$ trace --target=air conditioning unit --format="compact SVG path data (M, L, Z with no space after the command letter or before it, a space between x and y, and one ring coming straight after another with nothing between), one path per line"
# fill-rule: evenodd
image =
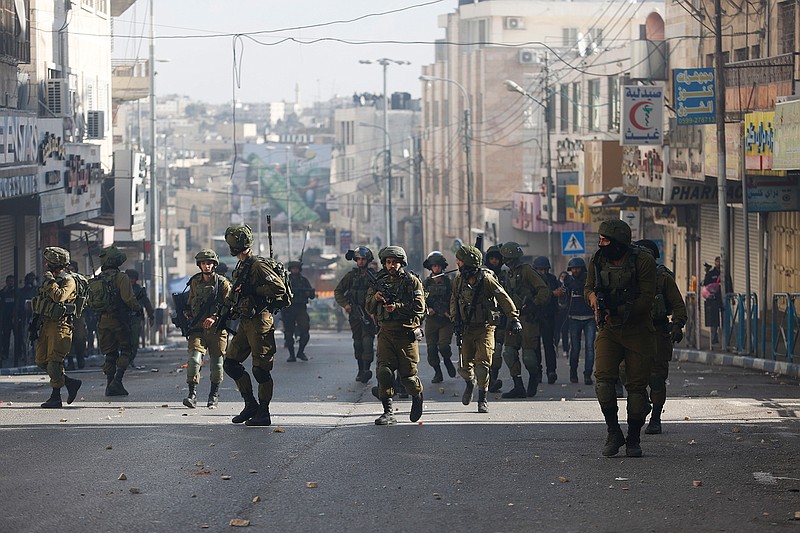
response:
M524 18L520 17L504 17L504 29L508 29L512 30L519 29L525 29Z
M72 115L71 102L69 88L69 83L67 79L51 79L46 81L46 101L47 107L52 117L67 117Z
M540 58L538 54L535 50L531 49L521 49L519 52L519 63L526 65L536 65L540 64Z
M105 134L104 115L104 111L95 111L87 111L87 137L91 139L103 139Z

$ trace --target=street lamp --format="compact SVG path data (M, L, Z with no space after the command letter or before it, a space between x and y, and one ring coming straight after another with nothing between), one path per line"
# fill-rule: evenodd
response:
M472 217L473 191L473 177L471 151L471 140L472 136L471 125L471 103L466 89L459 83L451 79L426 75L421 75L419 79L426 82L439 81L450 83L458 87L462 94L464 101L464 109L463 113L464 129L463 142L466 160L467 196L467 224L468 238L471 240L473 218Z
M552 203L553 191L552 174L551 167L552 167L550 134L551 130L549 120L549 110L547 105L534 97L517 83L511 80L506 80L504 83L508 91L512 92L516 92L528 98L540 106L544 109L546 133L547 137L547 153L546 157L547 161L547 179L546 188L548 217L547 222L548 256L552 261L554 256L553 229L553 208Z
M371 64L375 63L380 64L383 68L383 94L384 150L385 163L384 170L386 174L387 186L387 203L386 207L387 211L386 223L387 227L386 232L386 246L392 245L392 184L390 171L391 163L391 154L389 146L389 137L388 133L389 129L388 116L389 99L387 91L387 72L389 64L402 65L410 65L410 61L397 60L386 58L381 58L374 61L370 60L358 60L362 64Z

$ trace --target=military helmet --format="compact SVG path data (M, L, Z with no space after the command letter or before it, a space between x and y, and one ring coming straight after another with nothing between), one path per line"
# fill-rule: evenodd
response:
M514 259L522 257L524 255L521 247L518 243L511 241L503 244L500 249L500 252L504 259Z
M225 240L229 247L231 255L235 256L252 247L254 240L252 229L247 225L231 225L226 229L225 236Z
M500 251L502 243L498 243L489 247L484 255L484 260L488 265L488 259L491 257L495 257L499 259L502 264L503 257Z
M127 269L125 272L128 277L133 281L135 281L139 280L139 273L137 270L133 269Z
M221 262L216 266L215 270L218 274L223 275L228 272L228 267L226 263L222 262Z
M372 251L368 247L364 246L360 246L353 250L353 256L355 259L360 258L365 258L368 264L372 262L374 258Z
M112 245L102 249L99 255L103 267L113 268L117 268L127 261L127 256L114 245Z
M456 254L457 259L463 262L465 265L476 268L480 267L482 262L482 255L479 249L473 246L466 245L462 245L459 249Z
M586 269L586 264L583 258L577 257L573 257L575 258L570 259L567 266L568 269L575 268L582 268Z
M423 267L429 271L433 265L441 265L442 269L446 269L448 265L446 259L441 252L437 251L432 251L427 257L423 263Z
M656 259L660 259L660 252L656 243L651 240L647 239L643 239L635 242L636 245L644 249L652 255Z
M393 245L382 248L379 252L379 259L382 265L387 258L394 258L400 261L404 267L407 263L407 256L405 251L402 247Z
M537 256L533 261L532 265L534 269L550 269L551 265L549 259L545 256Z
M631 245L631 228L625 221L618 219L604 220L600 225L598 233L602 236L615 241L620 244Z
M295 268L295 267L301 270L302 270L303 263L299 261L288 261L290 262L286 263L286 268L291 271L291 268Z
M197 266L200 267L201 262L206 261L210 261L214 262L216 266L219 266L219 260L218 256L214 250L207 248L202 248L195 256Z
M59 247L48 247L44 249L43 254L44 260L50 265L58 267L65 267L69 265L70 261L70 255L68 251Z

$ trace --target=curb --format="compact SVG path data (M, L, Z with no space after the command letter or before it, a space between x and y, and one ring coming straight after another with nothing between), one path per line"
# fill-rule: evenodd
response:
M783 375L795 378L800 378L800 365L792 363L776 361L768 359L757 358L723 353L685 349L674 349L675 360L682 362L692 362L715 366L728 366L765 371L770 373Z

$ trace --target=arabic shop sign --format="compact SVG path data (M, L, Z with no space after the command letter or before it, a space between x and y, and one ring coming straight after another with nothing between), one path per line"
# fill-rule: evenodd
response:
M621 145L662 145L664 98L663 87L655 86L634 86L623 86L623 98L621 140Z
M775 118L773 124L775 130L772 168L778 170L793 170L800 169L800 101L776 103Z
M747 176L747 195L749 212L767 212L800 211L800 178L796 176L781 177L773 176Z
M704 68L700 69L673 69L674 95L677 118L677 124L681 126L686 125L713 124L716 120L715 109L715 70L711 68Z
M745 119L744 123L745 129L744 133L745 151L745 162L747 170L772 170L773 151L775 132L774 128L775 116L775 112L757 112L745 114Z

